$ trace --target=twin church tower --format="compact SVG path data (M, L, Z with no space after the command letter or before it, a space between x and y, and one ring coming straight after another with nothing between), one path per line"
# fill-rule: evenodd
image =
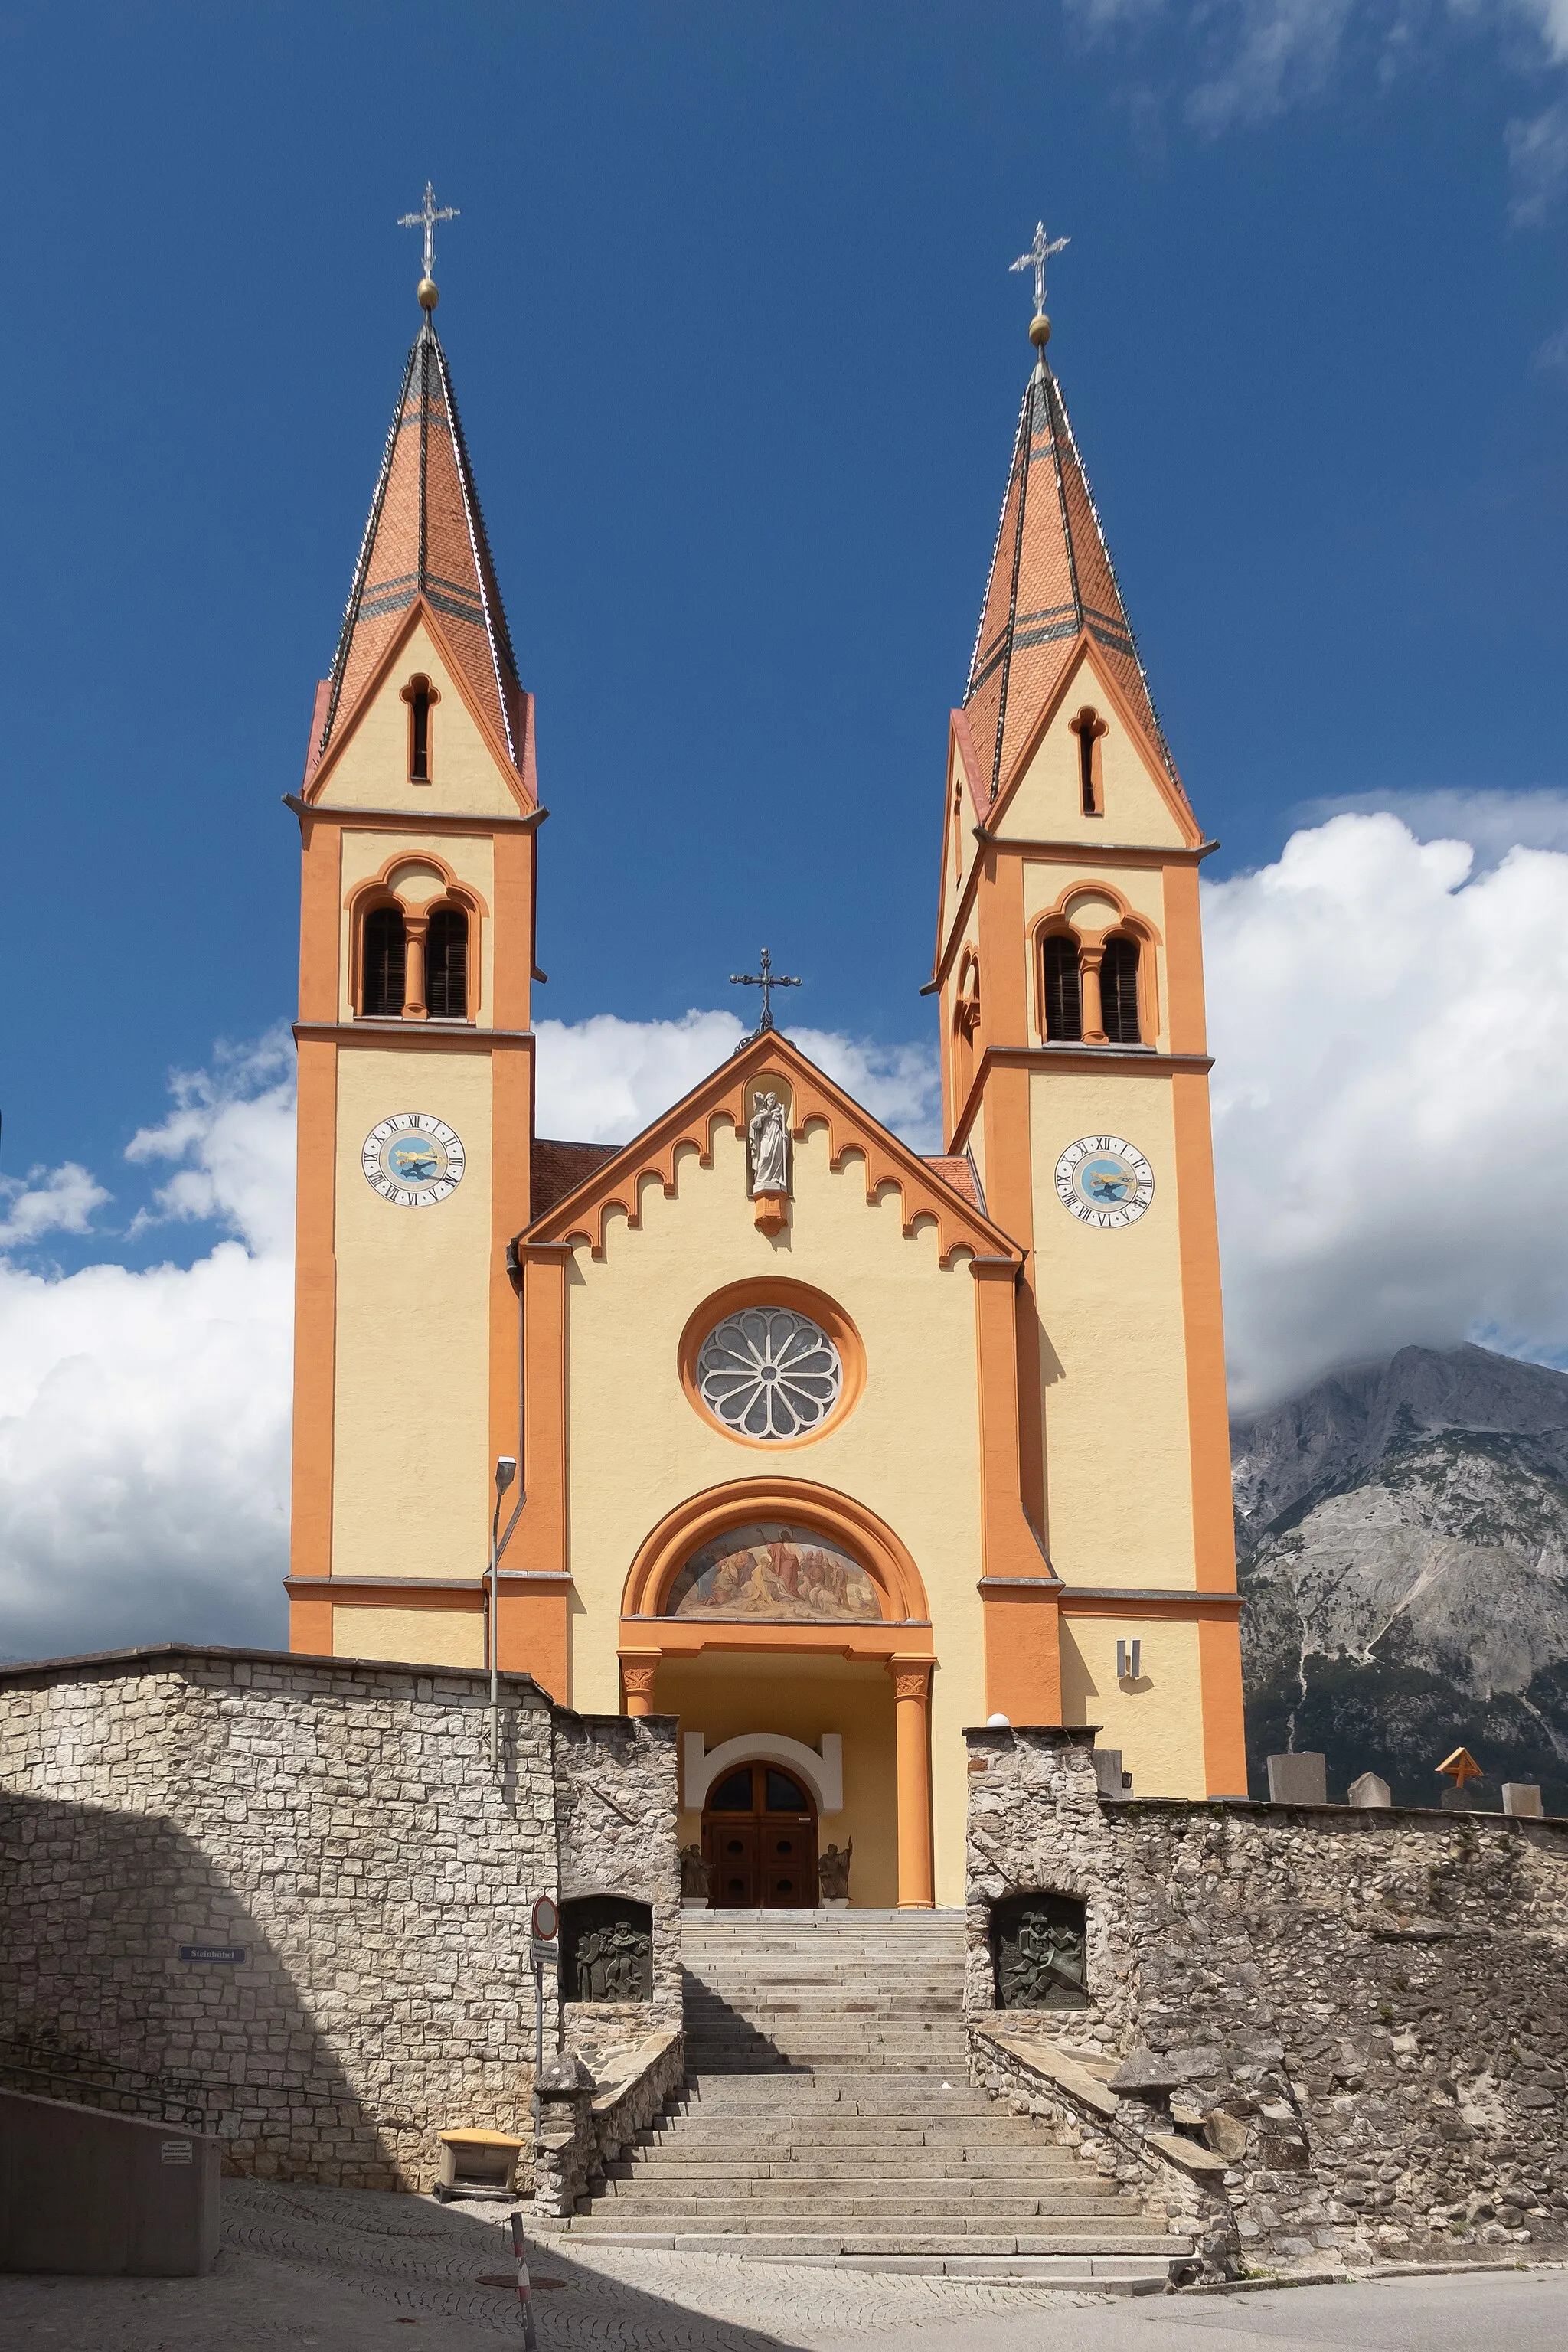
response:
M482 1670L489 1663L488 1559L498 1457L521 1465L500 1505L497 1658L576 1709L679 1717L682 1843L702 1844L716 1905L815 1904L817 1843L853 1843L850 1900L873 1906L962 1902L966 1724L1094 1723L1142 1795L1238 1795L1246 1787L1198 901L1204 839L1163 737L1047 347L1042 305L967 688L948 730L934 965L945 1148L910 1150L770 1025L622 1148L538 1136L531 1006L541 804L533 696L521 686L426 270L422 323L404 372L331 675L318 688L296 811L301 841L297 1316L290 1641L299 1651Z

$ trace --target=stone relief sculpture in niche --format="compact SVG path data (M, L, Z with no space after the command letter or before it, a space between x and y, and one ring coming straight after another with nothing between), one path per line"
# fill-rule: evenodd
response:
M1084 2008L1089 2005L1086 1975L1086 1905L1077 1898L1042 1892L1017 1895L996 1905L992 1912L991 1931L997 2005L1003 2008L1035 2009Z
M820 1895L824 1902L847 1902L848 1898L848 1884L853 1842L850 1838L843 1851L831 1843L818 1858L817 1868Z
M561 1906L561 1959L563 1997L568 2000L605 2002L643 2002L653 1999L652 1926L650 1906L626 1898L605 1895L581 1898Z
M666 1615L795 1622L808 1620L877 1622L883 1616L877 1588L864 1568L828 1538L813 1531L775 1523L757 1523L728 1529L697 1552L677 1576L665 1606Z
M766 1193L786 1194L790 1188L790 1145L784 1104L778 1094L770 1090L754 1097L754 1108L748 1127L748 1166L750 1196Z

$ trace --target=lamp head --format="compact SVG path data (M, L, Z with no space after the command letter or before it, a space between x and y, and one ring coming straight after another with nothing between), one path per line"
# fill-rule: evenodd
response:
M498 1457L495 1471L495 1483L498 1496L505 1491L514 1480L517 1471L517 1462L513 1457Z

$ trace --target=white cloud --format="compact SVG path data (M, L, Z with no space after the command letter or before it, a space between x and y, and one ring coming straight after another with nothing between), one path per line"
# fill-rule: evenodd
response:
M1168 72L1170 90L1191 126L1208 137L1268 121L1299 105L1323 99L1358 76L1385 86L1455 34L1490 37L1510 69L1538 79L1542 70L1568 63L1568 0L1065 0L1069 13L1090 38L1115 42L1120 61L1138 37L1164 36L1182 61ZM1554 103L1536 117L1510 121L1505 132L1514 187L1512 215L1522 226L1542 220L1568 179L1563 106Z
M691 1010L678 1021L633 1022L604 1014L570 1025L546 1020L538 1025L538 1128L541 1134L578 1141L626 1142L731 1055L743 1034L742 1024L730 1012ZM791 1023L786 1033L813 1061L888 1126L922 1152L940 1150L940 1082L933 1052L921 1045L890 1046L800 1027Z
M1542 341L1536 354L1536 365L1543 372L1568 379L1568 323Z
M1383 1355L1409 1341L1447 1346L1471 1335L1520 1353L1552 1356L1568 1345L1568 1263L1560 1245L1568 1137L1568 855L1516 848L1476 879L1466 842L1420 841L1394 815L1343 814L1293 836L1276 865L1205 890L1217 1171L1234 1404L1243 1411L1289 1393L1332 1365Z
M136 1137L127 1157L182 1163L158 1195L163 1216L211 1218L234 1234L188 1268L166 1263L142 1271L106 1262L64 1276L0 1262L0 1654L25 1657L177 1638L280 1645L287 1633L279 1579L286 1570L291 1313L292 1089L276 1037L243 1054L220 1054L211 1072L174 1080L176 1108L168 1121Z
M1568 791L1542 788L1524 791L1471 791L1447 789L1337 797L1306 805L1299 813L1307 821L1320 821L1343 813L1390 814L1401 819L1418 841L1458 840L1468 844L1475 853L1474 872L1488 871L1516 847L1545 848L1568 852Z
M1545 219L1568 184L1568 103L1558 102L1530 120L1514 120L1507 125L1505 135L1512 192L1510 215L1519 226L1537 226ZM1568 0L1563 0L1564 21L1568 24Z
M30 1246L49 1231L81 1234L89 1231L93 1213L112 1197L79 1163L68 1161L51 1171L40 1167L31 1170L26 1180L0 1179L0 1202L6 1203L4 1216L0 1218L0 1250Z

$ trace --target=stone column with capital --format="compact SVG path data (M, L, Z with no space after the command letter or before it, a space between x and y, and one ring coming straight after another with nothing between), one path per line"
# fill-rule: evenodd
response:
M895 1695L898 1822L898 1908L933 1907L929 1709L931 1661L894 1658L889 1663Z
M422 1020L427 1018L426 973L428 914L405 914L405 961L404 1018Z
M1109 1042L1104 1029L1101 993L1101 967L1105 947L1101 944L1081 947L1079 960L1081 999L1081 1034L1083 1042L1099 1044Z

